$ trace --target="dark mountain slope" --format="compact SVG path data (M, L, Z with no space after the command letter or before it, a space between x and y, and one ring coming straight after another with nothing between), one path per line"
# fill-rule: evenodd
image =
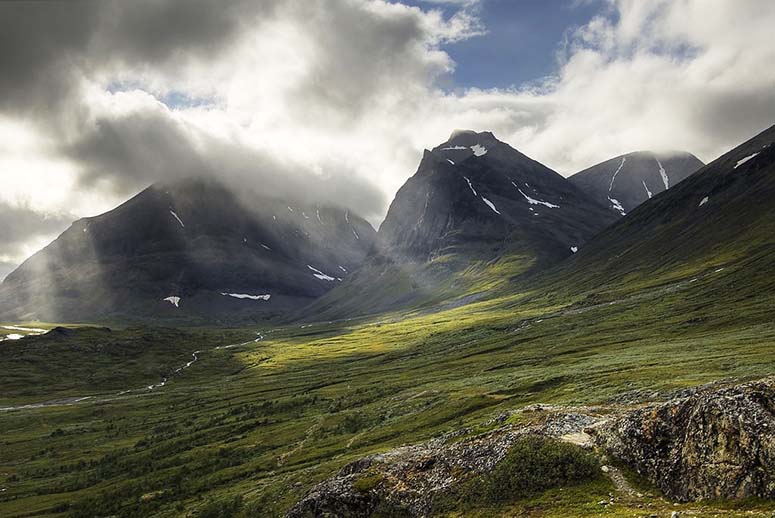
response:
M189 180L167 185L154 185L107 214L77 221L56 240L9 275L0 288L0 313L7 318L71 321L116 318L182 317L204 320L258 318L280 314L301 307L339 283L346 273L357 267L373 244L375 232L365 220L338 208L299 205L289 200L277 200L264 195L235 194L215 181Z
M576 249L618 218L614 211L594 201L560 175L496 139L492 133L455 132L447 142L425 153L417 172L398 192L379 231L378 248L352 278L309 308L308 315L324 318L371 312L446 299L453 299L487 289L491 285L528 270L544 268L572 255Z
M648 151L641 151L627 154L608 160L577 173L569 178L572 183L601 203L612 206L618 212L623 215L630 212L643 202L681 182L704 165L700 160L690 153L682 152L655 153Z
M744 285L752 290L757 286L764 290L775 289L775 170L775 125L717 159L668 191L645 203L590 242L570 261L551 273L558 285L582 289L628 289L634 286L652 286L704 273L734 273Z
M391 254L415 260L431 260L440 255L461 254L465 260L474 257L493 258L492 247L501 252L514 246L532 249L539 257L556 260L570 255L570 250L611 222L610 212L595 204L558 174L499 141L490 133L457 132L449 141L425 153L417 172L398 192L380 229L381 242Z

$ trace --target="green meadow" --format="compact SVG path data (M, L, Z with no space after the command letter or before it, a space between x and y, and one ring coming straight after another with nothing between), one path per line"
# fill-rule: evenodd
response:
M0 441L0 516L281 516L312 486L361 456L419 442L467 425L481 431L489 418L536 402L572 405L608 403L623 393L642 390L662 393L718 380L746 380L775 373L775 322L771 322L772 297L765 292L735 293L736 304L712 296L739 281L734 267L720 272L708 268L685 277L601 293L592 291L572 296L558 289L498 296L456 308L387 314L374 318L240 329L192 328L79 328L67 339L46 336L1 342ZM597 478L512 501L445 511L450 516L668 516L674 510L725 516L773 516L775 504L765 502L673 506L645 483L640 499L621 498L614 505L599 505L616 491L608 478ZM8 409L19 406L54 401L49 407ZM192 352L199 351L196 362L175 373L192 359ZM147 389L167 377L165 386Z

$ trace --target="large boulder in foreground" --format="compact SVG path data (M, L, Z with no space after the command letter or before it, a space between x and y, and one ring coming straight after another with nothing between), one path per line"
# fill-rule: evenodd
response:
M466 482L492 472L507 456L514 447L527 441L529 445L543 444L535 441L546 441L550 444L575 441L585 427L593 425L603 418L599 415L547 412L537 409L527 411L536 415L531 424L502 426L484 434L469 436L471 429L463 429L418 445L402 447L380 454L364 457L342 468L338 474L314 487L287 513L286 518L363 518L375 516L410 517L432 516L439 500L456 494ZM498 424L497 418L490 424Z
M596 430L597 442L612 456L622 460L657 485L667 497L679 501L691 501L717 499L737 499L750 497L775 498L775 377L764 380L725 388L701 388L685 396L668 402L631 411L604 424Z

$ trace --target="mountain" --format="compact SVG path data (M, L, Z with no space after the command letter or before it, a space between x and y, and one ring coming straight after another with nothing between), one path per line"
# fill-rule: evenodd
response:
M398 307L426 300L453 299L487 289L486 285L529 270L540 269L567 258L592 237L617 219L616 212L594 200L562 176L497 139L489 132L456 131L445 143L425 152L417 171L399 190L379 230L377 248L352 278L309 308L312 313L331 317Z
M373 244L376 233L368 222L344 209L276 199L261 193L234 192L214 180L191 179L169 184L155 184L115 209L100 216L78 220L55 241L22 264L0 284L0 318L64 321L147 318L222 320L276 316L305 305L337 285L351 270L356 269Z
M648 151L640 151L616 157L579 172L568 178L571 182L599 202L611 206L622 215L630 212L643 202L681 182L704 165L699 159L690 153L677 151L673 152L659 153Z
M775 138L775 125L707 165L668 191L644 203L587 244L570 262L558 269L556 286L575 286L582 289L601 290L606 286L619 291L628 286L659 286L689 277L692 282L709 282L712 294L705 294L712 300L722 300L735 292L746 291L746 297L767 296L775 287L772 274L775 269Z
M380 229L380 237L389 254L422 261L432 261L441 256L457 255L466 260L473 257L490 258L515 247L527 249L546 260L557 260L570 255L572 247L578 246L612 221L610 212L594 203L560 175L498 140L490 133L458 131L446 142L425 153L417 172L398 192Z

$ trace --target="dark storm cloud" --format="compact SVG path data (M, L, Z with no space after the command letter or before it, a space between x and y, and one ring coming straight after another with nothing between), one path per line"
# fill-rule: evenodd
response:
M107 68L126 66L137 67L178 67L194 59L206 59L216 57L259 12L269 13L276 3L272 0L254 2L227 0L215 2L208 0L131 0L92 0L50 1L0 2L0 71L0 109L13 112L24 111L51 116L51 109L59 108L74 94L81 76L96 74Z
M170 64L171 60L196 58L205 59L216 57L245 27L259 11L265 14L272 10L276 2L272 0L262 0L258 3L241 0L169 0L165 1L151 0L115 1L102 2L98 18L99 26L95 33L94 45L89 50L105 60L111 60L111 54L117 51L120 58L132 62L142 62L157 66Z
M109 178L108 188L120 193L131 191L139 185L149 184L161 179L205 172L205 161L189 140L184 127L172 117L167 116L164 109L160 107L152 110L141 110L117 117L98 117L78 137L75 141L63 148L63 152L73 160L85 166L80 178L81 187Z
M215 139L179 119L161 104L145 103L138 109L119 114L99 112L84 92L85 82L129 75L161 77L168 83L190 67L218 61L246 31L257 28L262 20L270 20L281 3L286 16L307 19L311 31L318 21L324 25L329 3L323 2L226 0L215 2L208 0L75 0L71 1L0 2L0 69L14 72L0 74L0 115L21 116L38 125L38 129L59 141L62 153L82 170L78 185L110 189L112 193L126 195L156 181L211 174L234 183L246 181L263 189L276 188L280 197L287 193L307 193L347 204L364 215L376 218L385 205L384 195L366 181L331 177L327 179L313 178L305 171L272 160L251 149ZM322 68L320 73L335 74L327 79L319 74L314 81L326 83L321 88L311 88L306 98L326 98L340 108L354 104L356 93L369 91L356 84L332 97L346 78L359 76L326 60L333 70ZM406 45L405 39L417 37L417 22L407 18L391 45ZM367 58L346 45L332 50L346 55L351 67L358 68ZM363 74L364 80L373 81L373 74ZM360 32L377 28L352 27ZM339 6L339 16L347 12ZM389 59L389 49L383 59Z
M136 111L124 116L99 119L71 145L62 150L72 159L86 165L80 180L82 187L98 182L108 182L102 187L123 194L162 179L169 181L194 176L212 176L240 191L258 190L281 199L290 199L338 205L351 209L363 217L374 219L379 216L386 201L384 194L369 183L352 174L341 174L324 177L310 175L307 171L278 161L260 152L212 136L205 132L192 128L170 116L166 108L157 104L155 108Z
M27 241L31 237L50 234L57 231L73 220L70 216L42 214L26 206L13 206L0 202L0 242L7 248L17 246Z
M0 109L7 112L30 111L45 115L60 101L71 95L73 85L68 79L74 69L83 66L83 52L90 40L96 23L98 1L49 2L35 2L0 2L0 71Z
M36 241L42 238L47 238L63 230L73 220L72 216L43 214L34 210L27 206L12 206L0 201L0 281L18 265L25 252L25 245L32 241Z

